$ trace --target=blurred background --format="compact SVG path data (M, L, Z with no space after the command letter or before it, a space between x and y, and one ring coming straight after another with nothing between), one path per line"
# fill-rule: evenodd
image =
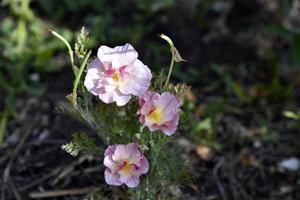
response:
M122 194L122 189L111 189L104 183L103 168L100 164L102 158L82 156L71 157L59 147L69 141L73 132L87 129L74 121L56 112L55 108L67 103L65 96L71 91L73 76L67 52L63 43L51 35L50 30L54 30L62 35L73 45L83 25L90 33L90 47L95 55L99 46L104 44L110 46L122 45L127 42L132 44L139 53L141 60L157 73L168 66L170 61L170 52L165 42L159 38L158 34L163 33L172 38L181 55L187 62L176 64L173 73L173 82L185 82L193 88L186 98L183 108L189 115L182 123L182 128L176 138L182 156L190 162L189 174L192 178L170 186L170 190L178 199L229 200L259 200L278 199L293 200L300 199L300 97L300 0L114 0L2 0L0 6L0 174L0 200L48 197L52 199L126 199Z

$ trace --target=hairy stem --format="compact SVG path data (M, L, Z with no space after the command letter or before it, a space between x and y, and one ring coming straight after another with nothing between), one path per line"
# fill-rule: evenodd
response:
M80 79L80 78L85 67L91 54L91 51L89 51L85 56L82 63L81 64L76 76L73 86L72 95L72 103L75 108L77 105L77 89Z

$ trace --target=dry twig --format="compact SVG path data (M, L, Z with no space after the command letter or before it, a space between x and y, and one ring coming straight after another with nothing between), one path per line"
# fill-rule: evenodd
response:
M52 191L38 192L34 192L29 194L29 197L34 199L43 198L57 197L73 195L82 195L90 193L99 191L100 189L101 188L93 187L88 187L84 188L77 189L59 190Z

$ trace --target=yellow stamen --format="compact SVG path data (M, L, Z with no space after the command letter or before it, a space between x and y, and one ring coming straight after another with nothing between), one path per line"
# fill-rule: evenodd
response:
M114 73L114 74L112 78L114 81L118 82L120 79L120 75L118 71L116 70Z
M148 117L150 118L153 123L157 123L161 121L162 115L162 114L161 110L156 108L156 109L152 111Z
M131 170L131 165L128 160L125 160L124 163L124 167L123 165L122 172L125 173L129 173Z

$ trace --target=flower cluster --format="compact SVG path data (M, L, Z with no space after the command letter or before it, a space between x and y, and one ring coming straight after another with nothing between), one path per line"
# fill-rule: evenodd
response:
M124 106L129 102L132 96L138 96L140 109L136 112L143 127L147 126L151 132L159 130L170 137L176 130L178 125L179 117L178 111L180 103L177 97L169 92L165 92L161 94L148 90L151 83L152 75L148 67L141 62L138 58L138 54L130 43L123 46L119 46L112 48L105 46L101 46L98 50L97 58L88 64L84 84L88 91L94 95L99 97L99 99L105 103L111 103L115 102L118 106ZM107 167L105 171L105 179L107 184L118 186L124 184L130 187L137 187L139 183L139 177L149 171L149 164L147 159L141 151L137 143L131 143L129 144L115 144L108 147L104 154L104 165Z

